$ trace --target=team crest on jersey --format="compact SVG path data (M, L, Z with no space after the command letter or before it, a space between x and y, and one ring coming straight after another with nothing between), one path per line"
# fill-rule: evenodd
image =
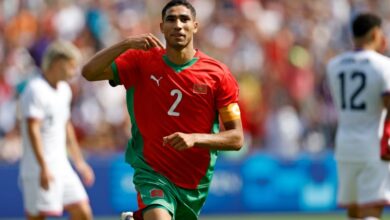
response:
M195 83L193 87L193 92L197 94L207 94L207 84L199 84Z
M163 190L159 189L152 189L150 192L150 196L153 198L159 197L157 198L162 198L164 197L164 193Z

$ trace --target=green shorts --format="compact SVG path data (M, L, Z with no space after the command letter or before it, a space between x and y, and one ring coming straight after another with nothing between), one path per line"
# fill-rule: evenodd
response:
M171 215L173 220L197 220L206 199L208 192L208 187L201 189L190 190L178 187L161 175L155 172L143 169L135 169L134 180L135 187L138 193L138 203L139 207L143 212L153 207L160 207L166 209Z

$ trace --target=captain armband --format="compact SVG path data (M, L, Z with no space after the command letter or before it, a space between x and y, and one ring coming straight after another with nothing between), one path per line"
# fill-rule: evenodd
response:
M239 119L241 118L240 109L238 104L236 103L232 103L227 106L220 109L219 108L219 113L221 117L222 121L223 122L227 122Z

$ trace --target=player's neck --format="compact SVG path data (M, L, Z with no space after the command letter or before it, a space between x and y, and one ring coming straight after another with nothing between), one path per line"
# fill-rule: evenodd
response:
M44 79L45 79L52 88L56 89L57 87L58 80L56 80L54 76L53 75L53 74L48 73L44 73L42 74L43 78Z
M169 60L175 64L179 65L184 64L193 59L194 55L196 54L196 50L192 47L188 47L180 50L176 50L175 48L167 48L166 50L166 54Z
M376 46L372 43L363 43L355 42L355 50L357 51L366 50L370 50L374 51L376 50Z

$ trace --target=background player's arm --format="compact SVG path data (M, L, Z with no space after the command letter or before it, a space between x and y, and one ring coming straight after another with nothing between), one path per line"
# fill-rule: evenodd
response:
M165 137L163 141L164 145L168 144L174 148L178 150L182 150L196 146L197 147L205 148L213 150L240 150L243 144L244 140L243 130L240 115L239 109L238 105L235 103L219 110L221 117L225 130L219 133L213 134L201 134L197 133L189 134L177 132Z
M88 186L92 185L94 181L94 173L90 166L86 163L83 156L78 143L72 123L68 120L66 129L67 135L67 143L70 155L74 163L77 170L80 174L82 177L84 183Z
M384 107L387 111L385 119L386 121L390 121L390 94L385 94L382 96L383 104Z
M381 144L381 159L383 160L390 161L390 149L389 145L390 133L390 94L388 93L382 95L383 105L386 110L386 114L383 126L383 133L381 139L380 146Z
M32 148L33 151L37 161L40 168L40 185L43 189L48 190L49 188L49 183L52 179L53 178L48 168L43 155L44 155L42 142L42 138L40 129L41 125L41 120L34 118L27 118L27 128L30 141Z
M82 74L87 80L91 81L106 80L110 80L114 79L113 71L111 70L110 66L114 61L117 57L127 50L132 49L149 50L150 48L157 47L163 48L162 44L154 35L150 34L137 35L139 36L130 37L112 46L102 50L96 54L83 66L82 70Z

